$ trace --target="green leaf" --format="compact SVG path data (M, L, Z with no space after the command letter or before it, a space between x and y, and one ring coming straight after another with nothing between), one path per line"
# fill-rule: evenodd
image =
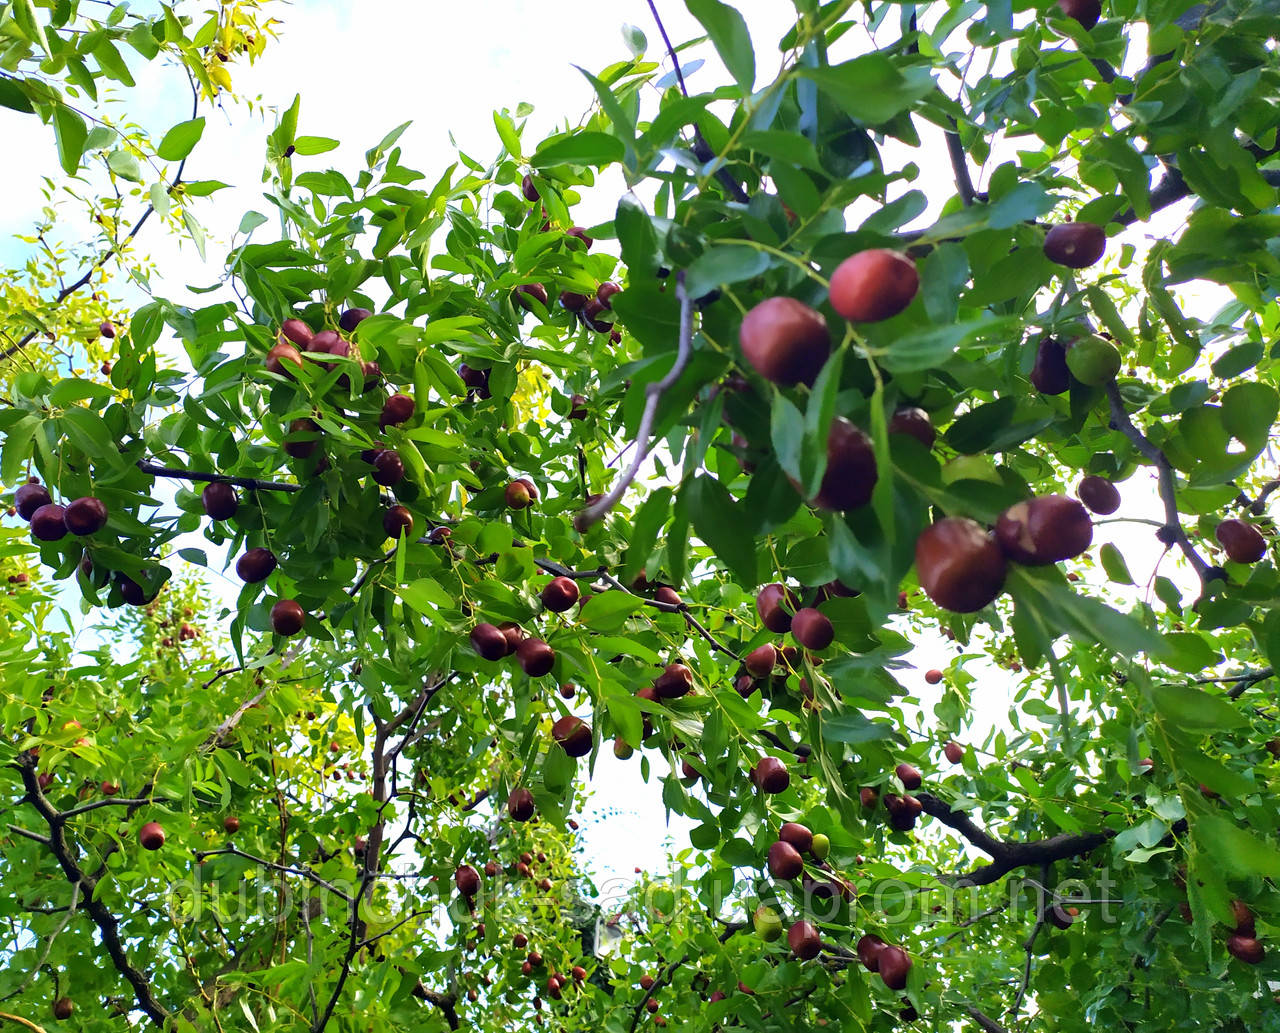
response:
M1238 710L1223 698L1191 686L1178 684L1157 684L1152 686L1150 692L1152 703L1159 715L1173 726L1172 730L1200 735L1211 732L1237 729L1248 723Z
M88 134L86 126L80 115L63 104L57 104L54 110L53 121L61 167L69 175L73 175L79 167Z
M1207 813L1195 816L1191 824L1192 834L1202 850L1219 861L1226 871L1241 878L1259 878L1280 879L1280 850L1256 836L1246 828L1217 814Z
M12 17L27 40L37 45L47 54L52 56L50 45L43 26L39 20L32 0L14 0L12 7Z
M851 712L824 718L823 723L823 737L837 742L852 744L895 738L894 728L891 724L871 721L860 713Z
M520 139L514 124L510 117L504 112L494 111L492 116L496 130L505 149L513 158L519 161L522 153Z
M1118 584L1129 585L1134 583L1120 550L1111 543L1105 543L1100 550L1100 560L1109 580Z
M874 52L834 66L801 67L796 69L796 74L814 81L820 89L834 100L845 115L865 125L880 125L896 117L936 89L929 68L914 66L901 71L886 54Z
M627 592L616 591L591 594L589 599L582 607L578 615L577 623L602 631L613 631L621 627L625 622L626 618L639 611L644 607L644 600Z
M176 161L187 157L201 138L205 125L205 117L199 117L194 119L178 123L167 132L157 148L157 156L166 161Z
M647 39L643 31L636 26L629 24L624 24L621 29L624 42L633 57L639 58L647 51Z
M722 285L735 283L761 275L773 265L774 260L769 254L746 245L725 244L711 247L690 265L687 272L686 288L690 297L697 298Z
M1192 632L1170 632L1165 634L1165 640L1171 650L1164 660L1167 665L1181 671L1193 674L1222 662L1223 658L1221 653L1213 648L1203 635Z
M624 143L612 134L592 131L583 131L555 138L539 147L529 161L536 168L546 168L562 164L586 165L601 167L622 160L625 152Z
M734 499L719 481L712 477L701 474L688 485L687 496L690 516L695 531L727 566L741 584L754 585L756 581L757 556L752 530L754 523L752 516L744 511L744 507Z
M745 96L753 92L756 73L754 53L746 21L736 9L716 0L686 0L686 5L691 13L703 26L724 63Z
M16 483L21 475L23 467L31 455L35 436L38 431L40 420L34 413L27 413L13 426L6 429L3 444L0 448L0 479L6 484Z
M304 135L296 137L293 143L296 154L306 156L321 154L334 150L339 146L339 140L325 137Z
M953 324L926 328L895 338L888 347L876 353L877 361L888 371L899 374L920 371L943 364L958 350L981 338L1000 333L1014 332L1019 322L1011 317L992 318L987 317Z
M1064 633L1083 643L1096 642L1123 656L1132 656L1144 652L1161 658L1167 649L1160 635L1128 616L1097 600L1077 594L1055 579L1061 576L1054 568L1043 571L1015 566L1011 567L1005 585L1019 610L1026 609L1025 615L1051 640Z
M143 182L143 172L139 160L131 153L125 150L117 149L109 153L107 161L108 167L116 174L125 179L139 183Z

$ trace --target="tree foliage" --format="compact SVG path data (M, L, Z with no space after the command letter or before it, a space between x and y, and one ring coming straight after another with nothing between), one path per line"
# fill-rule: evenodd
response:
M1123 1030L1270 1029L1280 814L1273 802L1280 720L1269 699L1280 636L1270 499L1277 411L1277 17L1260 2L1050 7L795 1L796 23L777 46L718 0L686 0L706 37L670 49L627 27L629 55L583 78L596 103L584 118L534 141L524 107L494 113L498 155L423 172L389 131L354 169L327 167L334 142L295 99L267 139L268 198L282 233L240 241L225 258L226 291L197 308L155 294L109 312L85 301L132 238L119 212L77 250L88 277L59 281L54 256L7 296L0 472L18 510L3 530L3 866L0 1019L88 1029L558 1028ZM203 241L181 166L234 49L258 50L271 24L249 3L150 17L11 3L2 103L50 122L67 175L100 157L143 205ZM624 900L597 900L575 834L589 774L608 751L640 767L651 790L693 826L669 873L640 878ZM197 111L154 145L121 126L89 129L69 99L130 78L124 48L189 72ZM604 190L618 195L614 218L578 227L574 206ZM47 329L76 367L69 376L40 349ZM1152 573L1133 544L1155 536L1166 551ZM919 670L947 639L946 669Z

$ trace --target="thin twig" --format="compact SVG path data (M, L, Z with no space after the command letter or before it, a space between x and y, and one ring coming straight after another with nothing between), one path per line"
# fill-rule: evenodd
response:
M644 460L648 456L651 444L650 439L658 406L664 395L679 379L688 364L692 350L693 321L692 317L693 307L685 286L685 273L681 269L677 274L676 294L680 302L680 325L678 351L671 369L661 380L648 384L645 391L646 401L636 438L637 448L629 467L606 496L595 504L583 510L575 519L575 526L581 531L585 531L605 515L619 500L635 479Z
M1028 991L1032 972L1035 944L1041 930L1046 922L1046 908L1041 908L1032 931L1024 944L1025 958L1023 977L1017 994L1010 1011L1010 1019L1016 1020L1018 1012ZM1041 865L1041 883L1047 883L1049 875L1049 863L1044 861Z
M217 849L195 852L195 860L200 863L208 857L222 855L233 856L248 860L267 869L285 874L289 874L305 878L333 893L346 902L351 903L352 897L318 875L306 865L294 866L279 864L232 847L225 847Z
M275 491L295 493L302 490L302 485L223 474L215 472L203 472L165 466L145 460L140 460L136 465L143 472L154 476L186 480L196 482L211 482L226 483L249 490Z
M948 130L944 135L958 193L964 206L969 207L974 203L976 196L976 191L970 175L967 156L965 152L958 132Z

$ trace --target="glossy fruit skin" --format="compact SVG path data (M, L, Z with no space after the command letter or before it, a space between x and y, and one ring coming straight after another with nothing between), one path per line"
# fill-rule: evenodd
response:
M387 537L397 539L403 531L407 540L412 535L414 523L413 517L408 508L402 505L394 505L385 510L382 520L383 528Z
M267 354L264 367L267 371L277 375L292 377L302 368L303 362L299 349L290 343L282 342L271 347Z
M403 479L405 471L403 462L398 453L390 448L379 453L374 460L372 480L383 487L392 487Z
M138 838L144 849L154 851L160 849L165 841L165 833L163 827L158 823L153 821L143 825L139 831Z
M1044 253L1051 262L1073 269L1085 268L1100 260L1105 251L1107 238L1103 227L1090 223L1070 222L1053 226L1047 233L1044 242Z
M837 267L830 279L830 302L834 310L850 322L877 322L891 318L907 308L918 292L919 278L914 262L902 253L886 249L870 249L851 256Z
M764 300L749 311L743 319L739 334L739 341L745 359L763 378L784 386L790 386L800 383L813 384L830 354L830 335L824 318L820 313L796 299L780 296Z
M679 595L673 589L668 586L659 586L654 593L654 601L673 606L678 606L682 605L682 601Z
M524 672L531 677L541 677L551 672L555 662L555 653L547 643L537 638L527 638L521 642L515 651L519 663Z
M540 200L540 194L531 174L525 174L522 181L521 188L522 194L526 200L531 203Z
M509 796L507 803L508 813L513 820L520 822L526 822L533 817L536 809L534 799L531 792L526 788L516 788Z
M1236 899L1231 902L1231 907L1235 924L1235 932L1242 936L1251 937L1255 936L1256 921L1253 912L1243 901Z
M588 296L574 292L562 291L559 297L560 304L567 310L573 312L577 312L581 311L588 301Z
M290 422L287 433L288 438L299 434L310 436L302 440L286 440L284 447L285 452L293 458L306 458L314 453L318 445L318 440L312 436L320 432L319 425L309 418L303 417Z
M1093 539L1093 526L1087 510L1078 500L1061 495L1044 495L1018 503L1001 513L997 521L995 531L996 540L1007 558L1021 564L1031 566L1046 565L1077 556L1088 548Z
M481 883L479 872L472 865L462 865L455 870L455 885L462 896L468 898L474 897L479 891Z
M1075 20L1087 31L1092 29L1097 23L1101 16L1101 0L1057 0L1056 6L1060 9L1064 16Z
M507 622L499 626L499 630L503 635L507 643L507 653L512 654L516 652L517 647L525 640L526 636L522 629L517 625L511 622Z
M611 309L611 299L622 290L621 285L612 281L607 281L599 285L596 292L596 300L607 309Z
M341 345L345 343L338 333L330 329L323 329L315 334L304 346L307 352L318 354L331 354Z
M543 606L551 612L560 613L566 612L577 603L579 596L579 588L577 582L564 576L555 578L542 589L540 596Z
M1074 342L1067 352L1066 363L1071 374L1084 385L1092 387L1104 387L1114 381L1121 368L1122 360L1119 351L1110 341L1095 335L1089 335Z
M67 526L67 530L74 535L83 536L99 533L106 525L106 509L101 499L88 495L67 504L67 508L63 514L63 520Z
M1047 922L1060 930L1064 930L1070 927L1073 922L1073 917L1063 906L1055 904L1045 910L1044 917Z
M74 1011L74 1003L70 997L60 997L53 1002L52 1008L52 1012L55 1018L61 1021L69 1019Z
M215 520L228 520L234 516L238 508L238 496L233 486L224 482L211 482L203 490L201 496L201 502L206 515Z
M790 630L796 601L794 594L782 584L774 583L764 586L758 593L756 599L757 612L766 628L778 634L783 634ZM783 604L787 606L787 610L783 610Z
M570 399L570 409L566 417L571 420L585 420L588 415L588 400L584 395L578 394L573 394Z
M904 763L899 763L895 769L895 773L907 791L912 791L918 789L922 784L922 778L920 772L911 765Z
M834 630L830 620L818 610L806 607L797 611L792 620L791 634L799 644L810 650L817 652L826 649L834 639Z
M224 819L223 826L225 831L230 834L238 832L240 828L240 820L234 816L228 816Z
M155 595L148 597L142 586L125 575L121 574L118 578L122 597L127 604L135 606L140 606L149 602Z
M820 936L816 927L806 920L801 920L794 923L788 930L788 945L793 953L801 960L810 960L816 957L821 951L821 943Z
M589 237L583 227L574 226L566 231L566 236L580 240L587 250L593 246L593 238Z
M924 679L927 684L934 685L941 683L943 679L943 671L936 669L930 669L925 674Z
M837 511L845 511L861 507L870 501L878 475L873 445L870 438L860 429L842 417L835 417L831 423L827 444L827 466L818 493L812 501L816 507Z
M265 580L276 569L278 562L275 556L268 549L259 547L248 550L236 562L236 573L245 583L257 583Z
M777 663L778 655L776 647L770 643L765 643L748 653L744 660L744 666L747 673L754 678L764 678L771 675Z
M950 611L963 613L976 612L992 602L1002 592L1007 570L1005 558L998 544L978 523L967 518L947 517L936 522L920 534L915 545L915 559L920 585L936 604Z
M770 873L775 879L784 880L790 880L799 876L803 870L803 860L797 850L787 842L777 841L770 846L767 858L767 863Z
M350 333L362 322L374 314L369 309L358 307L345 310L339 318L339 326L342 331Z
M1069 390L1072 381L1066 359L1066 347L1056 339L1045 337L1039 343L1034 364L1030 374L1030 380L1038 392L1048 395L1060 395Z
M963 760L965 751L963 746L954 741L949 741L944 747L944 755L951 764L960 764Z
M926 411L916 406L906 406L896 409L888 425L889 434L904 434L915 438L927 449L931 449L936 441L936 432Z
M634 749L625 740L620 737L616 737L613 744L613 753L616 758L620 760L628 760L634 753Z
M766 756L759 760L752 770L752 779L761 792L768 794L775 794L783 792L789 787L790 781L789 771L784 763L776 757Z
M397 425L407 422L414 414L416 406L414 398L408 394L398 393L390 396L383 405L380 421L382 427Z
M527 508L533 504L534 498L522 479L508 483L504 491L504 497L508 507L517 510Z
M868 971L878 972L880 954L888 945L881 938L874 934L864 934L858 941L856 945L856 952L860 961Z
M1254 937L1234 933L1228 937L1226 944L1228 952L1234 957L1245 963L1253 965L1259 964L1263 960L1265 953L1264 945Z
M682 697L692 689L693 677L692 672L686 665L679 663L672 663L667 666L654 682L653 688L657 696L663 699L672 699Z
M779 828L779 839L790 844L798 851L802 853L809 852L812 846L814 837L812 831L802 824L791 822L786 822Z
M860 803L865 808L872 808L877 805L879 798L879 792L873 787L862 787L859 792Z
M1078 497L1091 512L1101 515L1109 515L1117 511L1121 502L1120 494L1114 483L1104 477L1093 475L1082 479L1077 489Z
M285 319L281 325L280 336L300 348L307 348L314 336L312 329L303 320L296 318Z
M294 635L302 630L305 620L305 613L300 605L295 600L287 599L281 599L274 604L270 612L270 620L275 633L285 637Z
M22 485L15 491L14 504L18 514L22 519L30 521L34 513L43 506L52 504L52 499L48 490L42 485L38 483L27 483Z
M1255 526L1239 518L1229 518L1220 522L1215 531L1215 537L1231 561L1243 564L1251 564L1260 561L1266 554L1267 549L1265 539Z
M68 531L65 521L65 509L61 506L50 503L40 507L31 515L31 529L33 537L41 541L50 542L58 541L65 537Z
M826 859L830 852L830 842L829 837L822 833L818 833L813 835L811 844L809 849L813 857L817 860L821 861Z
M532 308L530 299L535 299L543 306L547 306L548 296L545 286L540 283L522 284L516 288L514 299L518 305L526 309Z
M577 758L587 755L592 750L592 734L590 726L577 716L568 715L557 720L552 727L552 735L555 742L562 747L569 756Z
M903 949L897 946L887 945L879 952L878 965L878 971L884 983L889 989L899 991L905 989L912 964L910 957Z

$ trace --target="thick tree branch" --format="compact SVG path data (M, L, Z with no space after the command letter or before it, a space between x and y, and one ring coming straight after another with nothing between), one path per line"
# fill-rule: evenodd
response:
M950 159L959 196L964 206L969 208L974 202L977 195L968 166L968 160L958 132L952 131L946 131L945 136L948 153Z
M98 879L85 873L80 867L65 834L65 816L58 812L43 793L38 783L34 759L27 755L18 766L26 792L26 799L49 825L49 847L68 881L83 896L84 909L98 929L102 943L115 968L133 988L138 1008L158 1027L163 1028L171 1013L155 998L147 976L130 962L119 931L119 921L95 895Z
M250 490L297 492L301 490L302 485L243 477L212 472L203 472L165 466L145 460L139 460L136 465L143 472L153 476L186 480L196 482L217 482L230 484Z
M1117 834L1110 830L1079 834L1064 834L1032 842L1012 842L998 839L979 826L965 813L958 811L931 794L921 793L917 797L925 812L960 834L964 839L993 858L993 864L980 866L969 872L951 876L948 880L961 887L992 884L1015 869L1035 865L1046 865L1057 861L1084 855L1109 841Z
M676 294L680 302L680 324L678 348L675 360L669 372L660 380L647 385L645 406L636 437L636 448L631 464L604 498L580 512L574 522L579 531L585 531L604 516L620 499L635 479L644 460L648 456L651 445L650 440L658 406L666 392L677 382L687 366L692 352L693 320L692 315L693 307L685 286L685 274L681 269L677 274Z
M987 1033L1010 1033L1007 1029L999 1023L992 1019L976 1008L972 1006L966 1006L966 1010L969 1015L980 1028Z

